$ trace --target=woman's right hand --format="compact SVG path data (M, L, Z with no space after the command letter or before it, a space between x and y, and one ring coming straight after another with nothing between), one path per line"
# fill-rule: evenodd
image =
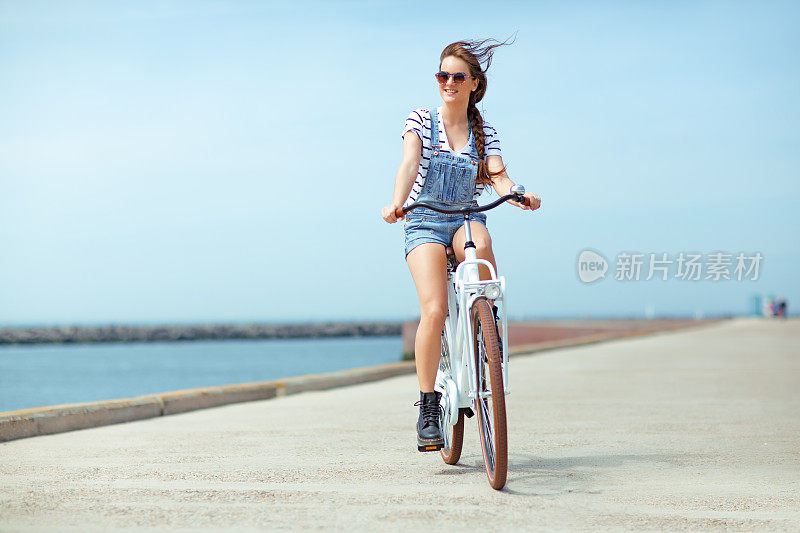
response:
M395 204L391 204L386 206L382 210L382 216L384 220L388 223L394 223L398 221L396 214L396 210L402 207Z

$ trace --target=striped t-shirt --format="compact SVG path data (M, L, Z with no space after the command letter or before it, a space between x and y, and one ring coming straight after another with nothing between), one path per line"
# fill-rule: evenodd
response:
M414 131L422 141L422 151L417 176L410 192L409 196L404 205L408 205L416 201L424 186L431 154L431 122L430 111L426 109L418 109L411 112L406 120L402 135L404 136L408 131ZM496 131L488 122L484 121L483 125L485 141L485 156L496 155L501 156L500 142ZM437 110L438 117L439 137L441 145L440 150L452 153L454 152L450 149L442 119L442 109L440 106ZM471 153L470 146L472 139L471 136L463 149L454 155L460 157L469 158ZM474 198L478 198L485 188L485 184L477 183Z

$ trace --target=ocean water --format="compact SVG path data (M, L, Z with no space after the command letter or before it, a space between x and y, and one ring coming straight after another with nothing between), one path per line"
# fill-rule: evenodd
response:
M122 398L189 388L271 380L308 374L327 372L400 361L403 338L393 337L373 337L317 339L269 339L123 343L18 345L0 346L0 412L51 405Z

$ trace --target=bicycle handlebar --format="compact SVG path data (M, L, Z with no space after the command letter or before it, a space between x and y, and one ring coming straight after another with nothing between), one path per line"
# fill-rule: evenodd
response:
M433 203L424 201L415 202L405 207L396 209L395 215L398 219L404 217L406 213L418 208L427 208L445 214L463 214L463 215L480 212L487 211L494 208L510 199L517 201L526 205L530 204L529 200L523 194L525 189L520 187L523 192L517 192L506 195L484 206L471 206L451 209L445 208Z

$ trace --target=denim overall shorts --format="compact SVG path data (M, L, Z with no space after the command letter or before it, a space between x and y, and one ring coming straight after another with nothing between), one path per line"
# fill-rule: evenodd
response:
M431 124L431 144L432 150L425 182L417 201L425 200L450 208L465 207L478 204L474 199L479 158L475 147L473 133L470 125L468 141L470 148L470 158L463 158L441 149L439 134L437 108L430 110ZM442 214L427 208L420 208L412 211L406 215L404 228L406 257L412 249L423 243L439 243L446 247L452 245L453 236L464 223L463 215ZM470 219L486 225L486 216L482 213L470 214Z

